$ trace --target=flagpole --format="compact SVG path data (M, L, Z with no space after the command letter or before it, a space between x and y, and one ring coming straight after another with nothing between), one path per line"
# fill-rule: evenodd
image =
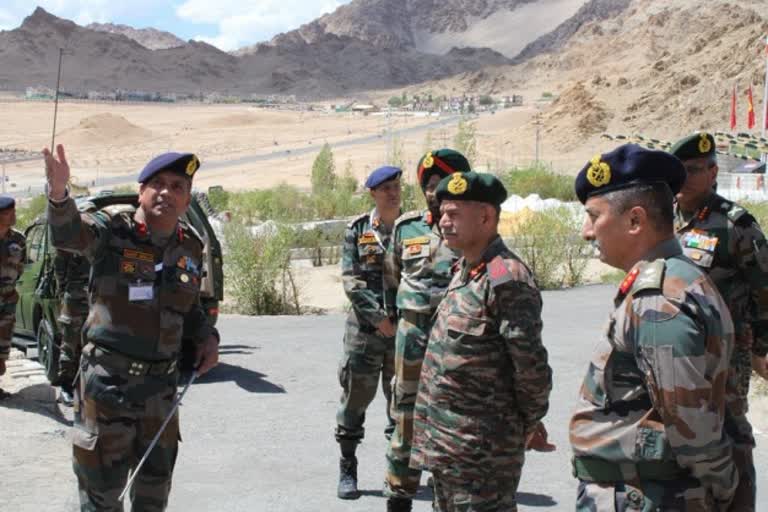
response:
M766 65L766 71L764 83L763 111L762 134L762 138L765 139L768 126L768 35L766 35L765 57ZM768 153L763 153L761 161L768 164Z

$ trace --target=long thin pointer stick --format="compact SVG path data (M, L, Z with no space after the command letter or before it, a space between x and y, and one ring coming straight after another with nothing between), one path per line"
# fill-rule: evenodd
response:
M152 440L145 453L134 470L132 475L119 497L119 501L122 501L129 490L142 467L170 421L174 416L182 400L197 376L197 372L193 372L192 376L182 391L176 399L169 413L163 422L160 428Z

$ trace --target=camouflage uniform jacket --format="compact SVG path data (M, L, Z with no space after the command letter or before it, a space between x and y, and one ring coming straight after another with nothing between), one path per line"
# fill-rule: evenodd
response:
M4 304L15 304L19 298L15 288L16 283L23 271L26 257L26 240L23 234L14 229L10 229L4 238L0 242L0 301Z
M713 193L707 200L702 208L689 218L685 218L681 211L676 206L676 231L684 252L691 260L707 272L725 300L733 319L737 346L760 356L768 355L768 245L759 224L744 208Z
M388 316L385 309L383 291L383 264L386 251L390 241L391 232L380 219L375 209L370 213L361 215L350 222L345 233L341 264L342 268L342 280L345 292L352 305L353 313L364 330L371 332L376 331L376 326Z
M457 253L445 245L437 223L433 221L429 210L405 213L395 221L393 239L387 252L384 275L385 298L388 311L405 310L430 315L434 313L452 277L452 268L458 257Z
M522 438L511 444L503 441L511 424L521 425L526 433L543 418L548 409L548 399L552 385L552 374L541 338L541 297L530 271L505 245L500 238L496 238L485 251L478 265L471 269L463 258L457 264L457 270L437 311L421 372L414 417L414 438L410 466L425 468L478 468L493 469L495 464L521 454Z
M219 335L208 324L199 300L201 270L202 242L186 224L180 221L174 234L161 246L154 244L145 224L135 221L131 212L108 208L95 213L79 214L74 200L68 199L61 203L49 202L48 215L54 247L83 254L92 265L92 277L89 288L91 309L84 328L84 340L126 356L147 361L175 360L181 349L182 334L190 334L197 344L204 342L210 334Z
M738 483L738 474L732 458L731 442L724 433L729 387L729 361L733 348L733 325L726 306L711 280L684 256L677 240L671 238L655 248L628 273L616 296L606 331L596 348L581 388L577 406L570 424L570 439L576 462L594 460L612 463L624 476L618 480L657 479L646 474L670 469L677 476L687 473L696 478L721 503L729 503ZM644 476L639 473L638 463L649 469Z
M87 308L88 285L90 272L90 265L85 257L59 249L56 253L53 263L58 292L62 303L62 313L70 316L77 314L79 309Z
M15 305L18 300L18 294L15 287L18 279L23 271L26 258L25 237L18 231L10 229L4 238L0 240L0 308L4 309L0 320L2 335L0 335L0 359L4 360L9 357L12 332L15 315Z

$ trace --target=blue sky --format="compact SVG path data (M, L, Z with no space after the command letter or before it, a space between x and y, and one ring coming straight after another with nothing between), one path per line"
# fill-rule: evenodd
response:
M133 0L129 2L124 0L38 0L37 4L57 16L70 19L82 25L94 22L108 22L126 24L137 28L152 27L168 31L185 40L196 39L208 42L224 50L230 50L270 39L275 35L295 28L352 0ZM14 29L33 11L36 4L27 0L0 0L0 30Z

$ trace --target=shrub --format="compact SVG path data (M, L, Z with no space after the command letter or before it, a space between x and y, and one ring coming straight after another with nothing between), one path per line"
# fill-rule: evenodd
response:
M34 222L35 219L45 213L48 203L47 198L44 194L40 194L21 204L17 203L16 212L17 222L16 229L22 231Z
M230 297L234 300L233 308L234 312L247 315L264 315L301 314L299 291L291 271L290 262L290 248L293 232L282 227L274 234L267 234L254 238L244 225L237 223L226 224L224 232L227 249L227 255L223 263Z
M577 201L574 189L574 177L557 174L543 167L515 168L505 172L499 176L510 194L514 194L524 197L534 193L543 198L552 198L567 201Z
M579 236L580 217L567 207L563 207L540 212L536 212L524 219L518 224L511 245L533 272L540 287L544 289L559 288L563 286L576 286L582 284L585 270L588 262L589 244Z

